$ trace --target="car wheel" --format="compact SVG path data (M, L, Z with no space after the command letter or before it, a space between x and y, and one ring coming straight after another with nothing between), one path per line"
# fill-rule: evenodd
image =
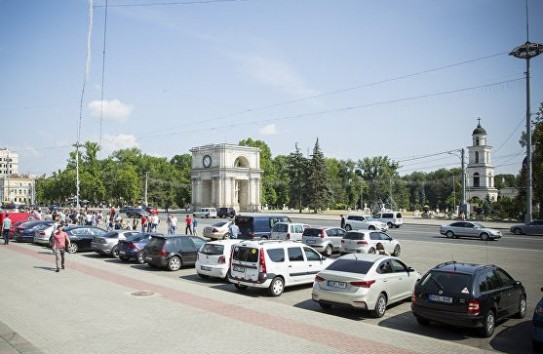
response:
M351 225L349 224L348 223L345 227L346 232L347 231L351 231L352 229Z
M247 290L247 286L238 284L234 284L235 288L239 291L243 291Z
M119 259L124 262L128 262L129 261L129 257L125 256L119 256Z
M75 243L71 242L67 249L67 251L71 254L73 254L77 252L78 250L78 245Z
M176 271L180 269L182 264L182 262L180 258L176 256L172 256L168 261L168 270L172 271Z
M486 241L488 241L489 237L490 236L486 233L482 233L480 236L481 240Z
M262 236L261 235L260 240L266 240L269 238L266 236Z
M332 255L333 249L331 245L327 245L324 250L323 254L327 257L331 256Z
M416 316L416 319L419 324L425 326L426 326L431 322L427 319L419 316Z
M114 246L111 251L111 256L114 257L119 257L119 253L118 246Z
M445 233L447 234L445 234L447 238L453 238L454 236L454 232L450 230Z
M144 257L144 253L142 252L138 252L136 256L136 259L137 263L141 264L145 263Z
M373 226L369 226L369 228L367 229L371 230L375 230L375 227Z
M390 222L388 222L387 225L390 230L393 226L394 225Z
M229 239L230 238L230 234L229 233L225 233L222 238L223 239Z
M513 229L513 233L516 235L521 235L523 234L522 229L518 228L514 228L516 229Z
M396 245L394 249L393 255L397 257L399 256L401 252L401 248L400 245Z
M381 318L385 313L386 311L387 301L386 296L382 293L381 293L378 298L373 311L372 312L373 317L377 318Z
M320 307L323 309L327 310L331 308L332 306L331 304L319 302Z
M376 252L375 247L374 249L373 247L369 249L368 252L370 254L375 254Z
M490 337L493 334L495 326L495 316L493 310L489 310L486 314L483 320L483 326L480 330L481 337L482 336L486 338Z
M517 313L515 317L518 318L524 318L526 314L526 298L524 297L522 297L519 302L519 312Z
M280 277L275 277L272 281L270 285L269 290L270 295L274 296L275 297L279 296L283 293L284 287L284 280Z

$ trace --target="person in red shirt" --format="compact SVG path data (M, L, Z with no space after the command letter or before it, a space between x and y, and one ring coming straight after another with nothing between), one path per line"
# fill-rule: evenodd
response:
M60 268L59 267L59 256L60 254L61 265L62 269L65 269L65 247L71 244L70 240L66 232L63 231L63 225L59 224L57 227L57 231L53 234L53 242L52 249L55 256L56 272L59 272Z
M190 215L187 215L185 221L186 223L186 227L185 234L189 234L189 232L191 236L193 234L192 229L192 218L191 220Z

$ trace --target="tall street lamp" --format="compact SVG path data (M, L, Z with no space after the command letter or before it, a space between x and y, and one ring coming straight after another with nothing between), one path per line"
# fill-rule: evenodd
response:
M526 165L527 183L526 188L527 208L525 218L525 223L531 222L532 218L532 161L531 127L530 96L530 59L535 57L543 53L543 44L534 43L527 41L526 43L512 50L509 54L517 58L526 60L526 70L525 74L526 78L526 156Z

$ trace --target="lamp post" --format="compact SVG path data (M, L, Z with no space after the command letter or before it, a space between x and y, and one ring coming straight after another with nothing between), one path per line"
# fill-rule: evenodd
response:
M531 222L532 218L532 159L531 128L530 96L530 59L535 57L543 53L543 44L533 43L526 40L526 43L512 50L509 54L517 58L526 60L526 70L525 74L526 78L526 156L526 175L527 173L526 188L527 208L525 218L525 223Z

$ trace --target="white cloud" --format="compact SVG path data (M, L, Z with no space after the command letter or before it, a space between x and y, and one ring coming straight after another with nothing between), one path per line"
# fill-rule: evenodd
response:
M266 136L276 135L277 133L276 125L272 123L273 124L269 124L261 128L259 131L260 134Z
M123 134L113 135L105 134L102 140L102 145L104 153L108 154L114 151L122 149L136 147L138 146L136 136L129 134Z
M103 101L97 100L91 101L88 105L90 115L96 117L100 117L100 113L102 109L102 118L120 122L125 122L131 114L133 110L132 106L125 104L120 101L116 99L114 99L110 101Z

